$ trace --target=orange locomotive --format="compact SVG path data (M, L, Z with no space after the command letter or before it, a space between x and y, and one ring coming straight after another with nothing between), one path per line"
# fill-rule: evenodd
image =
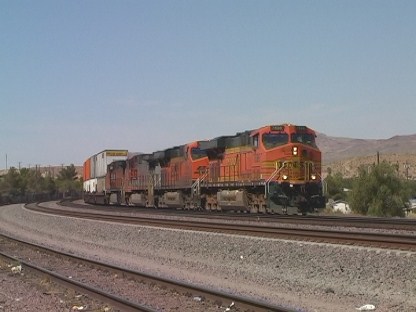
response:
M86 202L98 201L92 197L104 196L104 202L121 203L144 206L210 210L217 211L231 210L258 213L306 213L325 206L325 200L322 194L321 173L321 153L315 143L315 132L308 127L285 124L268 126L239 133L233 136L223 136L207 141L199 141L150 154L137 154L109 164L106 179L106 190L100 194L87 193Z

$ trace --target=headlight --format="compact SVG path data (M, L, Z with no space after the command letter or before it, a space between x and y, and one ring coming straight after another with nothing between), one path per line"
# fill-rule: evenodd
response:
M294 146L292 149L292 153L294 156L298 155L298 147Z

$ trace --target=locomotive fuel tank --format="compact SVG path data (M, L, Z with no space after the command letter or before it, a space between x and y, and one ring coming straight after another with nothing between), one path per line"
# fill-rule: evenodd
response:
M147 199L145 195L141 193L134 193L130 195L128 199L129 204L137 206L140 206L145 207L147 204Z
M249 210L248 203L247 194L245 191L241 190L223 190L217 192L217 199L218 205L221 209L222 210Z
M114 193L111 193L109 197L109 204L120 204L120 196L119 198L118 194Z
M159 202L159 207L176 208L182 208L184 205L184 201L182 193L178 191L174 191L170 192L165 192L162 196L161 200Z

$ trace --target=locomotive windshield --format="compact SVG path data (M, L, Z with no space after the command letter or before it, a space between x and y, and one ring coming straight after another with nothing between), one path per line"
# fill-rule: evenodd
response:
M197 148L195 147L191 149L191 154L192 160L196 160L207 156L207 154L205 150L201 150L200 148Z
M313 134L303 133L292 133L291 136L291 142L294 143L300 143L309 145L315 147L317 147L315 141L315 137Z
M267 133L263 134L262 139L263 144L266 149L270 149L279 146L283 145L288 143L289 139L287 133Z

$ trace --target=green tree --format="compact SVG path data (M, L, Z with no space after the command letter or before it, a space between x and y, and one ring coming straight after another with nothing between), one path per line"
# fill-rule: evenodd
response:
M42 176L40 168L23 168L19 170L13 167L8 170L8 173L0 177L0 202L26 202L36 200L41 200L48 199L54 196L58 191L69 194L79 193L82 189L82 181L78 180L75 166L73 165L61 169L58 176L55 180L51 175Z
M404 208L410 194L405 186L404 180L400 179L398 175L395 167L385 162L367 168L365 167L360 167L358 176L353 183L352 189L349 195L349 202L351 209L355 212L366 215L381 216L404 216Z
M46 192L50 194L54 194L52 193L56 192L56 185L55 181L51 176L47 176L47 177L43 179L42 184L42 189Z
M60 180L76 180L77 178L77 174L75 166L72 164L69 166L63 167L58 174L57 179Z
M416 180L405 180L405 187L408 193L412 198L416 198Z
M31 170L27 168L22 168L20 171L20 187L22 194L39 192L40 188L38 181L40 178L37 174L36 170Z
M335 174L332 174L332 170L328 170L328 174L325 180L325 181L327 185L327 194L328 198L332 198L334 200L346 200L347 198L347 194L344 190L345 188L349 188L350 182L348 179L344 179L344 178L340 172L336 172Z
M56 184L57 187L59 192L63 193L68 195L73 193L74 192L80 192L82 188L82 184L78 179L76 169L75 167L72 163L71 165L61 169L57 177Z
M1 185L1 192L8 197L13 200L18 197L22 194L21 189L21 180L20 175L17 169L13 167L11 167L8 171L8 173L3 177Z

